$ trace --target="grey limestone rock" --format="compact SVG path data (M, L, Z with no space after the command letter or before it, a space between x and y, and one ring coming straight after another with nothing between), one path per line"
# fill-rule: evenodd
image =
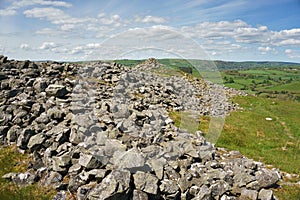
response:
M114 170L107 176L102 180L100 184L96 185L89 193L88 195L88 199L93 200L104 200L108 199L115 200L124 199L129 199L130 190L130 172L126 170Z
M158 179L155 175L145 172L137 171L133 176L134 183L135 187L136 188L140 190L149 194L157 194L158 190Z
M272 190L261 189L259 192L258 197L258 199L263 200L270 200L274 199L273 192Z
M46 93L50 96L54 96L60 98L66 97L65 96L67 93L68 95L68 89L67 91L66 86L60 85L52 84L50 85L45 89Z

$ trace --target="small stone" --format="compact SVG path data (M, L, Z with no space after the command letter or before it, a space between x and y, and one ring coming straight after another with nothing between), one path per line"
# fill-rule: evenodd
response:
M134 190L133 192L133 196L132 200L148 200L149 199L148 196L145 192L138 190Z
M230 189L230 186L225 181L221 180L219 182L218 180L215 184L211 185L210 190L211 188L212 194L212 196L215 197L219 196L219 197L223 195L224 193Z
M156 176L149 173L141 172L142 171L138 171L133 175L134 183L135 187L140 190L150 194L157 194L158 186L158 179Z
M42 145L46 138L45 137L44 133L39 133L39 134L32 136L29 141L27 147L32 150L38 148Z
M52 84L48 86L45 91L46 91L47 95L52 96L54 96L60 98L64 97L67 93L68 95L68 92L65 86L61 85L58 85Z
M53 172L53 171L45 177L43 179L41 183L42 185L47 187L50 186L54 188L58 188L60 186L62 179L62 175L59 173L57 172Z
M89 192L88 197L89 200L94 200L121 199L129 199L130 183L130 177L131 175L129 171L125 170L114 170L107 176L102 180L100 184L99 184Z
M142 169L145 165L145 159L141 152L139 150L135 149L130 149L130 150L122 152L118 151L114 153L113 158L113 163L121 169L127 169L131 172L133 173L139 170L143 170Z
M66 191L60 191L51 199L54 200L66 200L67 198Z
M17 173L11 172L6 174L5 173L2 177L3 179L7 179L12 180L15 176L16 178Z
M92 169L99 168L101 166L101 162L97 158L92 155L88 155L88 154L81 153L80 155L79 162L80 165L88 169Z
M172 180L165 179L163 180L162 180L160 185L159 187L161 192L165 194L175 194L179 189L179 188L176 181Z
M163 178L164 167L167 163L166 158L165 160L162 156L161 158L155 159L151 159L146 163L149 163L152 169L155 173L158 178L161 179Z
M258 195L258 199L263 200L272 200L273 198L273 191L271 190L261 189Z
M65 168L70 164L71 158L69 155L63 155L58 157L56 156L52 157L53 161L53 170L59 172L64 172L68 169Z
M255 173L255 177L258 182L258 183L260 186L260 188L268 188L273 186L279 181L280 177L281 176L277 173L279 172L274 171L264 168Z
M242 199L256 200L257 198L258 192L256 190L252 190L242 189L241 194L239 198Z

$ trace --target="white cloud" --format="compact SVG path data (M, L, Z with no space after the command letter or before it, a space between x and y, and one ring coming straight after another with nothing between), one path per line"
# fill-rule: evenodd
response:
M300 58L300 50L298 50L286 49L285 52L288 57L293 59L294 58Z
M61 26L61 30L64 31L69 31L74 29L75 27L75 25L73 24L64 24Z
M50 21L60 20L64 19L69 18L69 16L65 14L62 10L55 8L51 7L48 7L44 8L32 8L34 9L24 11L25 16L27 17L31 17L43 19L46 19Z
M20 1L13 1L11 5L4 9L0 10L0 16L11 16L17 14L17 10L24 7L39 5L45 6L64 7L68 8L72 6L72 4L62 1L58 1L40 0L22 0Z
M14 9L18 9L24 7L37 5L50 6L62 7L66 7L68 8L72 6L72 4L62 1L57 1L39 0L23 0L19 1L14 1L10 7Z
M105 14L101 15L103 16L100 15L100 18L98 14L98 17L101 19L99 19L95 22L101 23L99 24L98 25L102 24L103 25L110 25L119 26L121 23L121 17L118 15L112 15L111 17L105 18Z
M285 52L287 54L291 54L292 52L292 50L290 49L286 49Z
M263 48L262 46L257 48L261 53L262 54L266 54L270 52L274 53L272 54L277 54L278 53L275 48L272 48L268 46L264 47Z
M34 8L29 10L25 10L23 14L27 17L30 17L42 19L49 21L53 24L61 26L55 30L56 29L53 29L45 28L36 32L39 34L46 34L51 31L52 35L62 34L59 32L64 31L68 31L73 30L77 28L81 28L87 22L91 22L96 20L94 19L85 17L81 18L75 18L70 16L60 9L52 7L46 7L42 8Z
M27 50L29 49L29 45L25 43L23 43L20 45L20 49Z
M212 43L216 44L216 41L220 41L233 40L239 44L246 45L256 45L258 44L266 47L256 47L261 53L265 54L269 52L276 54L277 50L271 47L286 46L295 46L300 45L300 28L285 30L277 31L273 31L269 30L267 26L263 26L253 27L245 22L241 20L236 20L234 21L206 22L205 22L192 26L186 26L181 28L181 31L185 34L195 39L200 40L205 44L208 40Z
M43 43L39 48L39 49L44 50L49 50L50 48L50 51L53 47L54 48L58 46L53 42L43 42Z
M96 49L102 46L101 45L100 43L90 43L85 46L89 49L95 49L96 47Z
M96 16L99 18L101 18L105 16L107 14L103 13L100 13Z
M282 30L278 32L272 32L272 36L271 37L273 44L273 45L278 46L296 45L299 45L300 43L300 28L294 28L296 29Z
M240 20L236 20L232 22L228 21L210 22L203 22L194 26L186 26L181 28L181 32L182 31L186 34L192 37L196 37L202 39L223 39L227 37L231 37L234 35L234 31L240 28L248 28L249 26L248 24Z
M148 23L158 23L156 24L166 23L167 21L167 20L161 17L153 16L148 15L148 16L143 17L143 18L138 16L136 17L135 22Z
M57 36L61 34L62 34L62 32L58 30L49 28L44 28L35 32L37 34L42 34L52 36Z
M16 14L17 13L16 10L15 10L8 8L6 9L4 9L0 10L0 16L11 16Z
M279 41L276 43L274 44L277 46L281 46L296 45L300 45L300 39L297 39L292 38L288 39L285 39L281 41Z

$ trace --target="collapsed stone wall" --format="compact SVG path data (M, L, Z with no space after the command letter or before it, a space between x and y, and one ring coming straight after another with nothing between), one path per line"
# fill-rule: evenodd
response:
M281 179L278 170L267 169L263 164L249 159L234 151L228 152L221 151L205 140L200 131L192 133L176 127L168 113L172 111L195 111L199 114L215 116L224 116L227 112L236 109L235 105L226 101L226 94L236 95L240 92L197 79L189 80L183 77L172 77L164 78L150 73L149 69L160 65L152 59L132 69L115 63L92 62L79 64L72 63L15 61L0 55L0 140L3 146L16 144L20 151L30 153L33 161L25 173L8 173L3 178L10 179L17 184L31 184L37 181L41 186L52 187L58 191L54 199L136 199L219 199L223 200L236 199L275 199L271 189Z

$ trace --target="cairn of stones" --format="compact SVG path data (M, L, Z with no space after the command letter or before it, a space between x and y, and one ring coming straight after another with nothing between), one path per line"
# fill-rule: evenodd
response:
M183 128L177 127L170 116L171 112L193 112L199 115L206 115L214 117L224 117L228 112L238 109L237 105L225 100L228 96L245 94L204 80L182 76L174 76L166 77L151 73L151 69L162 66L153 58L135 67L131 68L115 63L95 62L77 63L39 62L8 60L6 56L0 56L0 142L2 146L15 145L20 153L29 153L31 160L27 172L5 174L2 178L9 179L19 186L37 183L42 187L49 187L58 191L53 199L58 200L68 199L89 200L156 200L164 199L187 200L207 200L216 199L225 200L252 199L271 200L275 199L271 188L276 186L281 177L278 169L268 169L264 164L247 158L238 152L217 148L205 139L200 131L190 132Z

